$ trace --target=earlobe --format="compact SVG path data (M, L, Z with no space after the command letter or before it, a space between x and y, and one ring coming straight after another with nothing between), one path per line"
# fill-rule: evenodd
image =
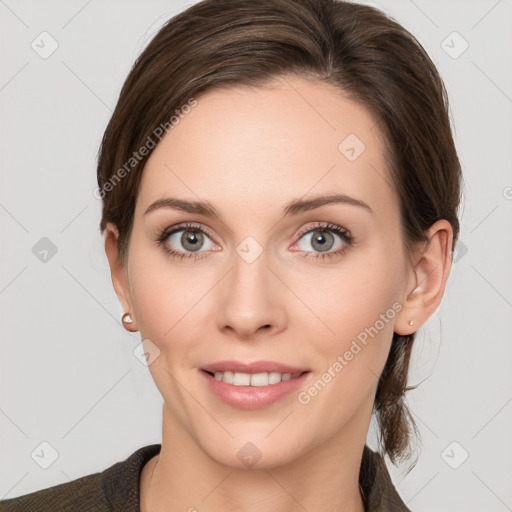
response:
M451 269L452 257L453 230L451 224L443 219L433 224L428 231L429 242L422 247L418 254L413 271L412 280L414 284L412 289L405 290L405 297L402 302L403 308L397 318L394 331L403 336L412 334L432 316L440 305L445 289L447 280Z
M118 247L118 243L119 233L117 228L113 223L108 223L105 229L105 250L107 258L109 262L113 286L124 312L122 319L122 323L126 330L133 332L138 331L134 316L126 267L122 265L119 260Z

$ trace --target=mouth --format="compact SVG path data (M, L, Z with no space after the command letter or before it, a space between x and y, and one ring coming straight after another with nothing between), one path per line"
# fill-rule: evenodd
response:
M309 369L294 367L274 362L263 361L247 364L231 361L225 361L212 364L199 369L199 373L207 387L217 399L232 407L239 409L258 409L269 406L295 393L308 384L314 373Z

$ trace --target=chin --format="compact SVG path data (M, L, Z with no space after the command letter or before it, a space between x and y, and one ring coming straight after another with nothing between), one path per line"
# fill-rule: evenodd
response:
M297 457L297 453L284 453L282 449L276 453L277 447L275 449L269 447L260 449L254 444L250 442L246 442L241 448L233 447L233 452L223 453L221 457L213 459L220 464L235 469L266 470L274 469L285 465L294 461Z

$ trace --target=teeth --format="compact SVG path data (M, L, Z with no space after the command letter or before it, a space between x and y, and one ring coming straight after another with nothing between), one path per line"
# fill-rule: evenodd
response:
M221 380L226 383L238 386L265 386L280 383L278 382L289 380L298 377L302 373L294 373L296 374L273 372L268 373L266 372L253 374L225 371L227 372L215 372L214 376L217 380Z

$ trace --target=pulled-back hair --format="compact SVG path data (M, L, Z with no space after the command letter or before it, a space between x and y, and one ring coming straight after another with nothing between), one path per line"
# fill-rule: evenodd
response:
M271 79L291 75L322 81L335 86L374 115L386 145L385 161L400 202L401 224L405 254L411 263L416 242L427 242L426 230L439 219L446 219L453 228L453 250L459 234L458 211L462 174L450 126L447 93L435 66L419 42L399 24L378 9L339 0L203 0L173 17L161 28L135 62L123 86L114 112L103 137L97 167L98 191L103 203L100 227L102 233L109 221L118 227L119 261L125 264L138 190L143 170L161 132L180 119L180 113L202 92L236 85L263 86ZM415 333L404 337L394 333L390 352L376 391L374 409L379 426L382 451L395 463L409 454L411 433L416 427L404 401L407 388L407 374Z

